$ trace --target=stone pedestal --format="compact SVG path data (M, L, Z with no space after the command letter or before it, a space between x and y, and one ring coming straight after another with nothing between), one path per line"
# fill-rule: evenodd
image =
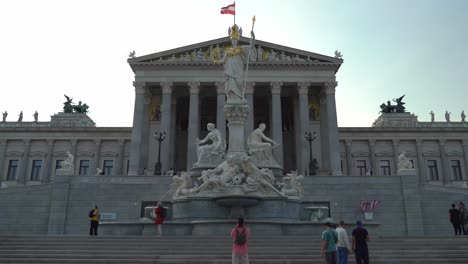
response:
M235 155L233 156L240 157L247 156L245 148L245 128L249 110L247 103L234 104L230 103L226 103L224 107L224 112L225 116L228 121L229 135L229 144L226 156Z
M52 116L51 115L51 120L50 127L58 127L62 128L73 127L96 127L95 123L87 114L83 113L67 113L61 112Z
M406 112L404 113L382 113L375 121L372 126L375 127L403 127L407 128L414 127L419 127L417 116L413 114Z

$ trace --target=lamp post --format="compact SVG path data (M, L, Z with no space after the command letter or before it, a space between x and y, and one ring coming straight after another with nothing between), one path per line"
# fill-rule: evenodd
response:
M158 156L158 160L155 165L154 174L155 175L161 175L161 171L162 165L160 160L161 150L161 142L165 139L166 135L166 132L162 131L158 132L155 132L154 135L155 141L156 139L159 143Z
M305 137L308 142L309 140L310 152L309 171L309 175L316 175L316 170L315 165L313 161L312 148L312 141L316 139L317 135L315 130L312 134L310 131L306 131L305 133Z

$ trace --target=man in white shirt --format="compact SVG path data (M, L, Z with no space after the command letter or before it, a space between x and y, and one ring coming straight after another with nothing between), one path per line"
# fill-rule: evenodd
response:
M335 229L338 234L337 250L338 254L338 263L341 264L347 264L348 262L348 255L350 251L351 253L351 247L349 239L347 232L344 228L344 221L339 221L339 227Z

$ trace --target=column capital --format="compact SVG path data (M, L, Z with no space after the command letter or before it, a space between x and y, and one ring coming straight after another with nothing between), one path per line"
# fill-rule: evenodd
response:
M102 141L101 139L95 139L94 141L96 145L100 145Z
M324 83L324 93L327 95L331 94L335 94L335 89L338 84L338 82L334 82L334 81L332 82L328 82Z
M144 94L146 91L146 83L144 82L137 82L135 81L134 80L133 85L135 88L135 93L140 94Z
M248 82L246 82L245 93L246 94L253 94L254 92L254 88L256 83L252 81Z
M392 143L395 147L396 146L398 145L400 140L398 139L392 139Z
M215 83L217 94L224 94L225 92L225 82L215 82Z
M351 147L352 143L352 139L345 139L345 143L347 147Z
M468 146L468 139L463 139L462 142L463 147L464 146Z
M421 139L416 139L416 144L417 146L421 146L423 144L423 140Z
M376 140L374 139L369 139L368 141L370 145L371 146L375 146Z
M297 86L298 90L298 92L300 95L303 94L308 94L308 90L310 86L311 83L309 82L298 82Z
M446 140L444 139L439 139L438 142L439 140L439 145L442 146L444 146L446 144Z
M162 93L164 94L168 94L172 93L173 85L173 83L171 82L160 82L160 84L162 88Z
M71 145L76 145L78 141L77 139L71 139L70 141Z
M55 140L53 139L46 139L47 144L50 146L54 144L55 142Z
M198 94L200 89L200 82L196 81L192 81L194 82L188 82L189 90L190 94Z
M283 84L284 83L279 81L277 82L270 82L271 89L271 93L274 94L280 94L281 92L281 88Z
M120 146L124 145L126 140L124 139L118 139L117 141L119 145Z
M23 143L27 145L29 145L31 143L31 139L23 139Z
M7 139L0 139L0 145L6 145L7 143Z

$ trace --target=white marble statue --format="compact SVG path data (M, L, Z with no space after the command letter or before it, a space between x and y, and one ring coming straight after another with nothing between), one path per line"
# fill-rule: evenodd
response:
M199 186L192 189L190 193L199 193L207 191L217 192L221 192L228 186L232 185L232 179L236 176L240 177L244 177L242 174L239 166L235 164L233 155L228 157L228 158L214 169L206 170L202 172L202 176L198 180L202 180L202 184Z
M193 186L193 182L190 176L190 172L188 172L182 171L180 176L176 175L172 177L173 181L170 187L170 193L173 198L177 198L184 197L190 194L191 189Z
M261 62L262 60L263 62L263 50L261 46L258 46L257 51L257 61Z
M8 188L7 184L6 184L3 182L2 181L0 188L4 189L2 188Z
M466 118L466 114L465 116L464 110L462 110L461 115L461 122L466 122L465 120Z
M282 183L278 184L281 186L281 192L290 197L295 197L299 198L303 197L304 193L304 188L303 190L302 182L304 178L304 176L300 175L298 175L296 171L290 171L292 172L286 174L286 176L282 178Z
M223 63L224 65L225 83L226 103L232 103L236 104L241 103L246 103L246 100L244 98L244 88L245 68L249 54L249 49L254 48L255 36L252 30L251 34L252 38L250 44L241 46L238 45L240 34L238 26L236 24L230 28L230 35L232 47L231 47L225 52L224 57L217 63Z
M67 157L62 163L62 169L69 170L74 170L74 157L68 150L66 153Z
M405 169L412 169L412 164L410 160L406 157L406 152L404 151L402 151L398 157L398 170Z
M447 122L452 122L450 120L450 116L451 112L446 111L445 116L445 118Z
M221 163L226 150L226 142L223 136L219 130L214 127L216 126L212 123L207 123L207 129L209 132L205 138L201 140L197 139L196 146L197 144L197 161L193 166L199 166L203 164L214 165Z
M263 131L265 130L266 126L264 123L261 123L258 128L253 131L248 138L247 141L248 152L254 162L258 164L269 164L273 165L277 164L277 163L273 156L272 152L272 148L279 145L273 140L264 135Z
M104 175L103 169L102 171L100 168L96 168L96 174L94 175Z
M244 193L254 194L259 195L271 195L271 193L275 193L282 197L286 197L286 195L274 187L275 179L272 171L266 168L260 169L253 163L249 157L242 157L240 163L246 177L245 182L243 185L243 189Z

